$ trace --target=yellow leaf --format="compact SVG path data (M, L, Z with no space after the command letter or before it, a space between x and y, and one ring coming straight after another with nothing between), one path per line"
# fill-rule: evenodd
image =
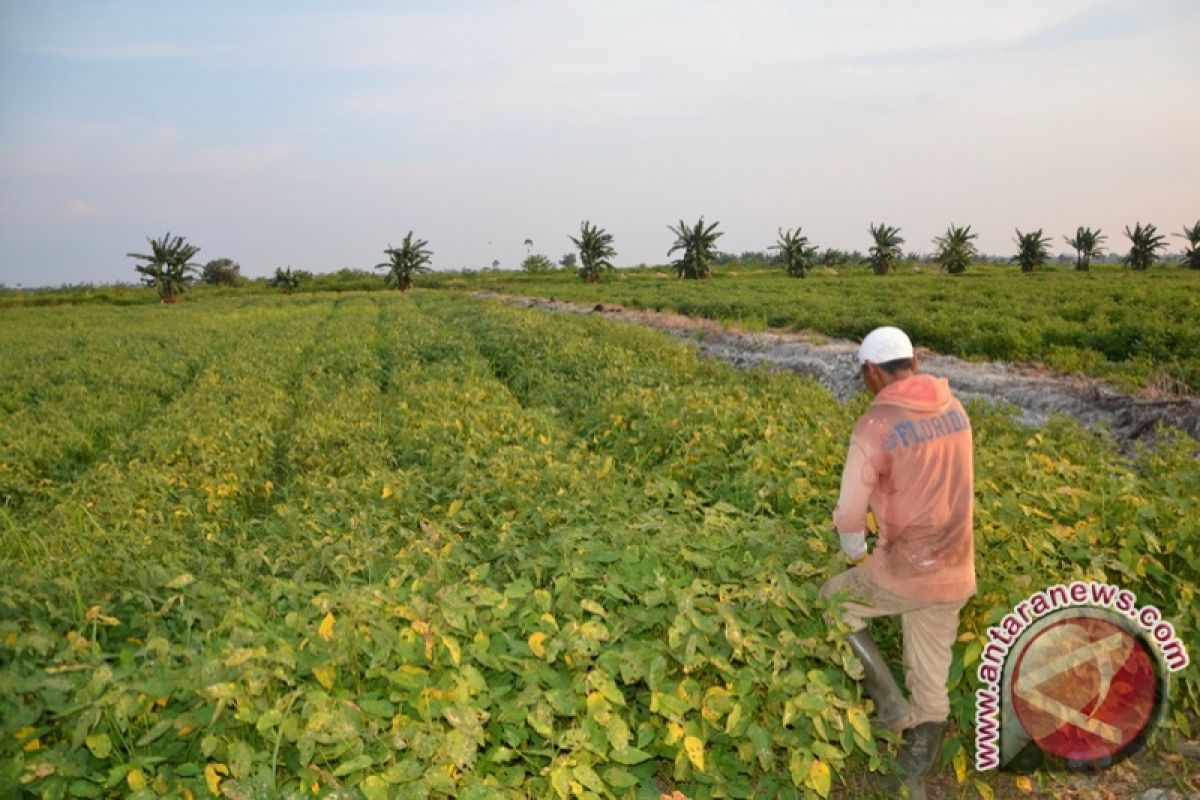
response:
M460 664L461 656L461 650L456 640L448 636L442 636L441 641L449 653L452 661L456 667Z
M107 626L115 626L120 623L116 618L110 615L106 615L101 612L101 606L97 605L92 605L85 614L85 620L89 622L98 622Z
M452 501L448 508L447 513L447 517L454 517L462 508L463 504L461 500L455 499L457 500Z
M393 495L393 489L389 486L383 486L381 493L381 499L387 499Z
M312 672L322 686L328 690L332 688L336 677L336 668L332 665L327 664L323 665L312 667Z
M24 744L22 749L27 752L31 752L39 750L41 746L40 739L35 737Z
M968 767L965 749L959 749L953 760L953 765L957 781L961 785L965 783L967 776L967 771Z
M185 572L179 575L167 583L165 588L176 590L184 588L196 581L193 575Z
M603 607L598 603L590 599L581 600L581 606L584 610L602 617L606 617L607 613Z
M815 759L812 763L808 774L805 780L806 785L815 791L822 797L828 797L831 790L832 780L831 770L828 764L819 759Z
M1023 792L1032 792L1033 788L1032 783L1029 777L1023 775L1017 777L1015 780L1015 786Z
M542 632L535 632L528 637L528 645L533 653L540 658L545 656L545 642L547 635Z
M318 636L327 642L333 639L333 631L335 623L335 618L331 611L327 613L318 627Z
M135 768L126 774L126 781L131 790L136 791L140 791L146 788L147 784L144 774L141 770Z
M703 743L698 737L692 736L686 736L684 739L684 749L689 760L697 770L704 771L704 754Z
M850 708L847 712L847 718L849 723L854 731L865 740L870 741L872 737L869 720L865 712L859 708Z
M599 641L607 641L609 638L609 633L605 625L596 621L588 621L579 626L579 630L585 637Z
M211 763L206 766L204 771L206 784L210 792L214 796L219 796L220 790L221 777L229 775L229 770L227 766L222 763Z
M24 726L16 731L13 735L15 739L20 740L25 739L32 735L37 730L31 726Z
M613 457L607 456L601 468L597 474L597 478L604 478L612 471L613 465Z
M739 703L735 703L732 708L726 720L725 731L728 734L732 734L744 718L744 711L743 706Z

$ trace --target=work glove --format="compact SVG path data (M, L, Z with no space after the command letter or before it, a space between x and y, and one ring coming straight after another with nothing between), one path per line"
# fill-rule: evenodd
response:
M843 533L839 532L839 536L841 547L847 557L852 563L857 564L861 563L866 560L868 554L865 536L865 531L850 533Z

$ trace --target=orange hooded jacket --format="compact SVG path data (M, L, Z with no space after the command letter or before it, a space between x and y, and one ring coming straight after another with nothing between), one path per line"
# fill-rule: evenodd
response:
M841 534L867 530L866 513L870 507L879 527L878 540L864 567L876 585L897 596L924 602L944 602L964 599L975 592L973 529L973 471L971 427L960 401L952 397L947 380L919 374L886 386L854 427L833 522Z

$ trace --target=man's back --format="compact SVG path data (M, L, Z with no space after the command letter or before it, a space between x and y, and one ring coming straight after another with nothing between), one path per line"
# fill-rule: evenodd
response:
M919 374L886 386L855 426L835 520L839 530L854 529L857 517L869 505L879 525L879 539L865 567L878 585L901 597L933 602L964 599L975 590L972 512L973 508L972 438L969 421L959 401L951 395L947 381Z

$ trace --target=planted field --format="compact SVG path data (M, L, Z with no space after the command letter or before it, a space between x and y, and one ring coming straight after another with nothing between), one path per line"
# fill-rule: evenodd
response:
M818 270L803 279L788 278L781 267L752 270L736 268L718 270L709 281L688 281L666 276L666 271L622 270L612 282L586 285L570 274L540 275L489 274L473 279L482 285L514 293L663 310L760 326L813 330L827 335L858 340L877 325L894 324L908 332L916 344L944 354L1007 361L1041 361L1055 369L1114 379L1134 389L1149 384L1194 393L1200 392L1200 339L1194 334L1200 314L1200 272L1175 268L1139 274L1107 266L1084 273L1057 270L1027 274L1009 268L977 266L964 275L940 275L926 270L878 277L862 267L841 267L834 276Z
M179 305L11 309L0 318L0 570L0 790L48 796L305 796L337 789L368 798L653 798L673 784L689 797L825 797L888 762L871 733L850 650L823 617L818 585L845 565L829 525L849 429L863 402L840 405L815 383L789 375L732 370L654 332L595 318L520 310L448 293L246 297ZM1168 439L1132 460L1065 421L1033 433L986 406L974 406L980 593L967 605L950 680L956 730L945 757L967 780L975 669L984 630L1037 588L1081 577L1119 583L1161 609L1186 643L1199 635L1196 443ZM1196 665L1177 675L1169 726L1184 729L1200 708ZM897 631L880 634L886 651L898 653Z

